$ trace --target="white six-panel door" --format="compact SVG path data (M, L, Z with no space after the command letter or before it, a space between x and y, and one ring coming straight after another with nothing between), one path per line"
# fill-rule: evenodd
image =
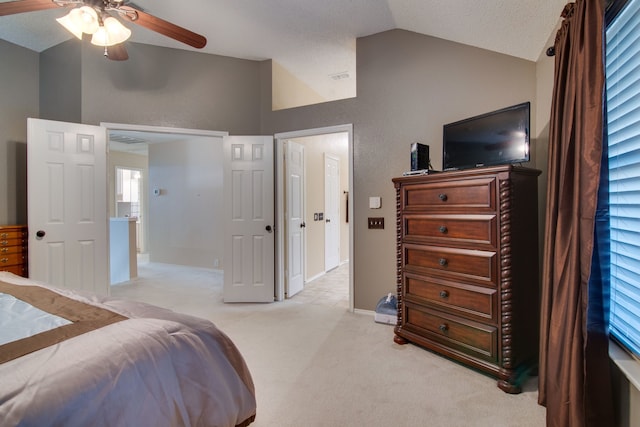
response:
M286 141L286 154L287 158L286 167L287 178L286 193L287 206L286 219L287 251L287 262L286 269L287 273L286 290L287 297L290 298L302 290L304 286L304 233L306 225L304 221L304 146L292 141Z
M223 298L225 302L274 302L274 189L273 136L229 136L224 138L224 178L225 226L224 275Z
M109 295L108 263L106 169L106 129L101 127L28 118L27 166L29 249L29 277L59 287L88 291L103 295Z
M340 260L340 210L339 206L340 198L340 177L339 173L340 167L339 158L325 154L325 272L338 267Z

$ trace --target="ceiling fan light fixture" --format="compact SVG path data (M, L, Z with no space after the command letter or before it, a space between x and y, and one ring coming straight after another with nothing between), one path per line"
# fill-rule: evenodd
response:
M73 9L65 16L56 20L79 39L82 39L82 33L93 34L99 29L99 23L97 13L92 7L86 6L81 6L83 7Z
M60 18L55 19L64 27L76 37L82 41L83 34L82 29L78 28L74 20L71 16L71 11L70 13Z
M98 16L96 11L94 8L87 6L83 6L73 10L78 10L75 16L83 32L89 34L94 34L98 30L99 24Z
M131 31L123 25L114 17L108 17L103 20L103 25L99 26L98 30L93 35L91 43L95 45L104 47L119 44L127 40L131 36Z
M111 38L115 43L115 44L119 44L127 40L131 35L131 30L123 25L119 20L113 17L107 17L104 22L104 25Z

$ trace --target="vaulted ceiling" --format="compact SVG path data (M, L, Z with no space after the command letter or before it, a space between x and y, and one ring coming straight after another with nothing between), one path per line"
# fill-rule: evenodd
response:
M180 25L205 36L209 42L200 52L254 60L272 59L297 78L320 93L333 90L332 86L345 84L344 79L330 77L341 74L355 75L355 38L399 28L498 52L533 61L537 60L556 25L566 0L273 0L136 0L133 5L153 15ZM38 52L45 50L73 37L54 19L65 14L67 10L60 8L0 17L0 38ZM180 49L197 50L136 25L124 22L134 32L130 41Z

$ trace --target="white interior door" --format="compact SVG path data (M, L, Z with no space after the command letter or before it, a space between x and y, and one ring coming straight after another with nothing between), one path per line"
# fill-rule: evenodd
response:
M223 298L225 302L274 302L274 189L273 136L226 136L224 140L224 174L225 230L224 275Z
M339 159L325 154L325 272L338 267L340 259L340 211L339 206L340 196L339 191L340 187L339 164Z
M286 214L287 256L286 275L287 279L285 291L288 299L304 288L304 242L305 232L304 191L305 187L304 176L304 146L289 140L285 145L287 159L286 166L287 179L286 192L287 209Z
M31 278L59 287L80 290L85 290L104 295L109 294L108 251L106 145L106 129L101 127L28 118L27 164L29 251L29 274Z

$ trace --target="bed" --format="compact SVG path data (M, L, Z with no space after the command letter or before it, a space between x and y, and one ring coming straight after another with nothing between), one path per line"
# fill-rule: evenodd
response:
M209 321L142 303L102 297L90 296L59 289L5 272L0 272L0 396L0 425L5 426L197 426L244 427L254 422L256 410L255 392L251 376L243 358L232 341Z

